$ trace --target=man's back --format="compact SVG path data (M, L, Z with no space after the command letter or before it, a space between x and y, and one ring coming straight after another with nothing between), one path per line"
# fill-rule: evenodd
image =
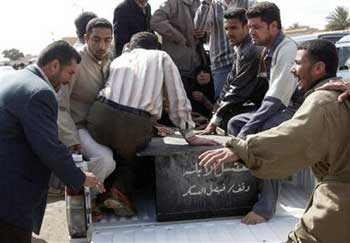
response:
M51 102L53 107L57 106L54 93L44 81L27 69L21 71L17 71L5 76L0 77L0 125L0 164L2 169L0 171L0 195L6 195L7 200L1 200L0 205L0 219L16 225L18 224L22 227L31 230L33 212L29 210L33 205L34 201L46 200L44 191L47 187L47 183L49 179L50 173L49 169L42 163L36 153L34 152L36 148L29 141L30 130L27 126L40 126L37 124L30 124L31 119L28 117L36 111L32 110L35 96L41 96ZM44 116L52 114L41 114ZM35 141L39 143L44 141Z

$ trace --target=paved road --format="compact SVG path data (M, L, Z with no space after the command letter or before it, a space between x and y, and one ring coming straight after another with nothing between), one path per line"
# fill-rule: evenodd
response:
M33 235L32 243L69 243L68 232L67 224L66 219L65 202L63 197L58 199L49 198L47 206L41 231L39 236Z

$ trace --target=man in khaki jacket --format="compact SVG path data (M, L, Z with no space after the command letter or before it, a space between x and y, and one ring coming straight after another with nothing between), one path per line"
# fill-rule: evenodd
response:
M336 75L338 60L336 49L332 43L324 40L316 40L303 43L298 49L292 72L298 80L298 87L305 92L306 100L296 113L293 118L272 129L253 135L248 135L246 140L233 137L223 149L208 151L200 155L200 165L207 167L213 166L217 167L223 163L241 160L247 167L251 169L254 175L260 178L282 178L311 165L313 171L319 182L315 189L308 205L300 221L289 235L287 242L302 243L330 242L339 243L346 243L350 242L350 155L349 131L350 117L350 101L338 102L338 93L334 91L315 90Z
M59 106L58 120L60 140L73 152L81 153L90 161L88 165L90 171L94 172L99 179L103 182L115 169L115 163L112 150L105 146L97 143L90 135L86 127L86 119L88 112L98 93L104 85L108 75L109 66L111 59L109 52L113 32L112 25L108 20L101 18L93 18L87 25L85 37L87 43L79 52L82 58L81 62L69 85L62 88L58 94Z

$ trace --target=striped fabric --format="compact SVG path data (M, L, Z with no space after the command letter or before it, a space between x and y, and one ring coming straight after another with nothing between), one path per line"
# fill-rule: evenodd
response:
M221 0L213 0L210 5L207 0L203 0L201 4L196 13L195 20L195 26L197 29L209 31L207 32L210 33L209 44L210 51L211 69L214 70L221 68L228 65L232 65L233 59L233 50L230 46L224 30L224 11L230 8L238 8L238 7L247 9L254 1L242 0L233 0L229 1Z
M110 74L106 84L105 88L100 91L100 96L119 104L144 110L151 114L157 121L161 116L163 104L163 97L167 97L169 104L169 116L173 123L179 128L182 134L186 134L194 128L194 124L191 116L191 106L184 89L178 69L170 57L166 52L155 50L135 49L130 52L124 53L113 61L110 66Z

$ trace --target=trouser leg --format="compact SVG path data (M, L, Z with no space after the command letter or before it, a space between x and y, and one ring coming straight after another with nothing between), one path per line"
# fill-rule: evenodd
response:
M2 222L0 220L0 242L7 243L31 243L32 235L32 233L33 232L24 230L16 226Z
M213 78L215 95L215 99L217 99L220 95L222 91L226 81L228 75L231 70L232 66L233 65L228 65L221 68L214 70L212 70L212 74Z
M261 190L258 201L255 204L252 210L253 211L257 214L265 218L265 219L269 219L272 218L275 213L279 192L280 194L281 186L281 180L274 179L272 180L260 180L259 182Z
M254 115L254 111L251 112L243 113L236 116L235 116L228 121L227 128L227 133L230 135L237 136L243 127L250 119L252 115L253 113Z
M112 150L108 147L104 145L97 143L91 136L87 129L79 129L78 132L80 137L83 155L88 158L89 162L88 164L89 170L95 174L102 182L115 170L116 164L113 158L113 154Z

